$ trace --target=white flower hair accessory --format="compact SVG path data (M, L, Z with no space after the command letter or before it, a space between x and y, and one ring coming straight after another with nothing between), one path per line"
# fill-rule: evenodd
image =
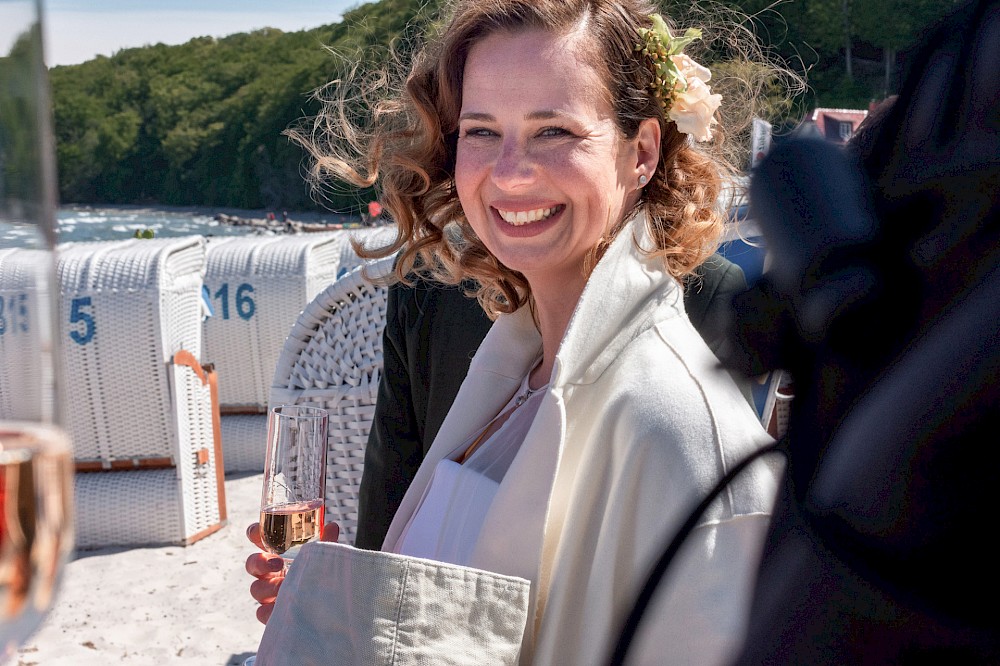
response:
M651 18L653 27L638 29L643 42L636 45L636 50L649 57L654 78L651 88L679 132L689 134L697 141L709 141L712 137L712 128L717 122L715 114L722 102L722 95L712 93L707 83L711 77L711 71L682 52L688 44L701 38L701 31L690 27L683 36L674 37L660 14L653 14Z

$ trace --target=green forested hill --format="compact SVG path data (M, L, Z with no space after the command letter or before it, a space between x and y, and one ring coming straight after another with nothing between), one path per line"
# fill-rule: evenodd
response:
M52 68L51 73L61 200L65 202L142 203L304 210L314 207L300 172L303 153L280 133L293 122L316 111L310 92L333 78L338 60L325 47L347 56L386 43L399 34L423 3L416 0L386 0L349 11L342 22L308 31L289 33L268 29L217 39L202 37L178 46L159 45L120 51L112 57L100 57L79 65ZM343 210L358 204L357 196L326 202Z
M300 210L315 208L301 175L302 151L280 134L284 128L317 110L308 93L335 77L338 60L325 47L349 58L387 46L421 10L439 0L384 0L349 11L340 23L292 34L270 29L218 39L200 38L179 46L160 45L126 50L81 64L51 69L61 201L87 203L150 203ZM913 42L929 22L955 4L953 0L792 0L760 14L758 21L785 57L801 57L801 68L808 68L812 89L805 105L863 105L892 91L897 54ZM326 206L345 211L359 206L366 197L346 194L326 201ZM751 14L771 5L770 0L730 0Z

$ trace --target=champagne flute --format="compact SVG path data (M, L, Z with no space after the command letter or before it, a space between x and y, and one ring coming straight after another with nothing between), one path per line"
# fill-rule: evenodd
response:
M53 134L42 39L42 14L39 0L0 0L0 663L6 662L37 626L51 606L73 541L72 492L73 471L69 438L59 429L61 402L56 399L58 384L58 336L54 261L56 192Z
M261 504L260 530L262 543L269 552L286 557L286 566L302 545L319 537L324 521L328 413L325 409L295 405L283 405L270 409L268 420L268 433Z

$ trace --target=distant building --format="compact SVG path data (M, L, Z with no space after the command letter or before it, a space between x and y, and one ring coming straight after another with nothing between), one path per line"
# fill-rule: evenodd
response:
M851 138L860 124L869 115L867 110L850 109L816 108L809 118L805 120L800 130L804 135L817 136L839 144L844 144Z

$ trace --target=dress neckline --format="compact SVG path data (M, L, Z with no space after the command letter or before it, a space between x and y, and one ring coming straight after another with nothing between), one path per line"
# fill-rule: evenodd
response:
M514 395L508 402L482 429L476 438L456 460L460 464L464 464L481 445L487 442L499 432L517 409L523 405L533 396L546 390L550 382L536 389L531 389L529 385L530 376L533 371L541 362L540 356L531 366ZM488 432L495 422L506 415L504 422L487 437Z

